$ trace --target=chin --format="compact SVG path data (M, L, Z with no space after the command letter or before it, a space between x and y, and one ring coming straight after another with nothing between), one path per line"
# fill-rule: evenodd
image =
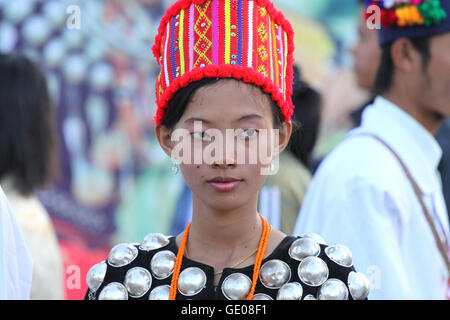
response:
M230 211L235 210L240 207L247 206L249 202L254 200L244 196L242 193L238 194L233 194L229 193L229 194L214 195L210 195L205 199L201 200L210 207L214 209L220 211Z
M356 79L356 83L360 89L365 90L369 90L370 86L369 82L364 79L363 77L357 76Z

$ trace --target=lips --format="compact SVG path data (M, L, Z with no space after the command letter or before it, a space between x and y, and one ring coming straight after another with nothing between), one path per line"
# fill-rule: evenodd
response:
M217 191L221 191L221 192L234 190L235 189L240 185L243 180L230 177L216 177L206 182L211 186L211 187Z
M216 177L206 182L226 183L238 181L240 181L242 180L230 177Z

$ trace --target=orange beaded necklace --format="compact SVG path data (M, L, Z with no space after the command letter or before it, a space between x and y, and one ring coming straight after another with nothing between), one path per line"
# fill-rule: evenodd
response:
M262 261L265 255L265 251L266 249L269 236L269 225L266 219L260 214L259 215L263 225L263 229L257 251L256 255L252 280L252 286L246 300L252 300L257 282ZM186 247L189 232L191 224L190 222L186 229L179 249L177 255L174 268L173 276L172 276L169 300L175 300L177 292L177 288L178 280L181 268L182 261Z

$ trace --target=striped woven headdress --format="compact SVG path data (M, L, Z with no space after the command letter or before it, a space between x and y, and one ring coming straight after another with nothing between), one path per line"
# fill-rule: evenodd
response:
M293 80L293 55L294 47L292 27L280 12L276 10L269 0L179 0L170 7L161 21L153 48L153 53L162 69L156 81L156 94L157 112L155 118L156 125L160 125L169 102L180 88L186 87L190 83L206 78L233 78L256 85L271 95L272 99L279 106L286 121L290 120L294 107L291 100Z

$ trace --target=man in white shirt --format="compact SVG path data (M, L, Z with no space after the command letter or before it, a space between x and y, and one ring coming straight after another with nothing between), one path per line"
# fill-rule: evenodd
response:
M320 234L331 243L343 243L354 253L354 267L369 276L372 288L368 299L446 299L449 279L448 256L449 222L437 168L443 153L434 136L444 118L450 116L450 0L432 0L436 15L443 18L429 22L424 7L411 2L407 6L425 16L422 20L423 25L383 27L379 32L379 39L382 50L382 57L376 83L378 97L363 113L361 126L351 131L348 136L324 161L319 168L308 191L297 221L294 234L313 232ZM395 14L396 2L385 2L382 10ZM426 217L426 211L429 215L432 225ZM413 188L413 181L417 184L417 189ZM419 199L423 200L425 211Z
M2 188L0 186L0 300L22 300L29 299L32 281L33 263L20 230Z

